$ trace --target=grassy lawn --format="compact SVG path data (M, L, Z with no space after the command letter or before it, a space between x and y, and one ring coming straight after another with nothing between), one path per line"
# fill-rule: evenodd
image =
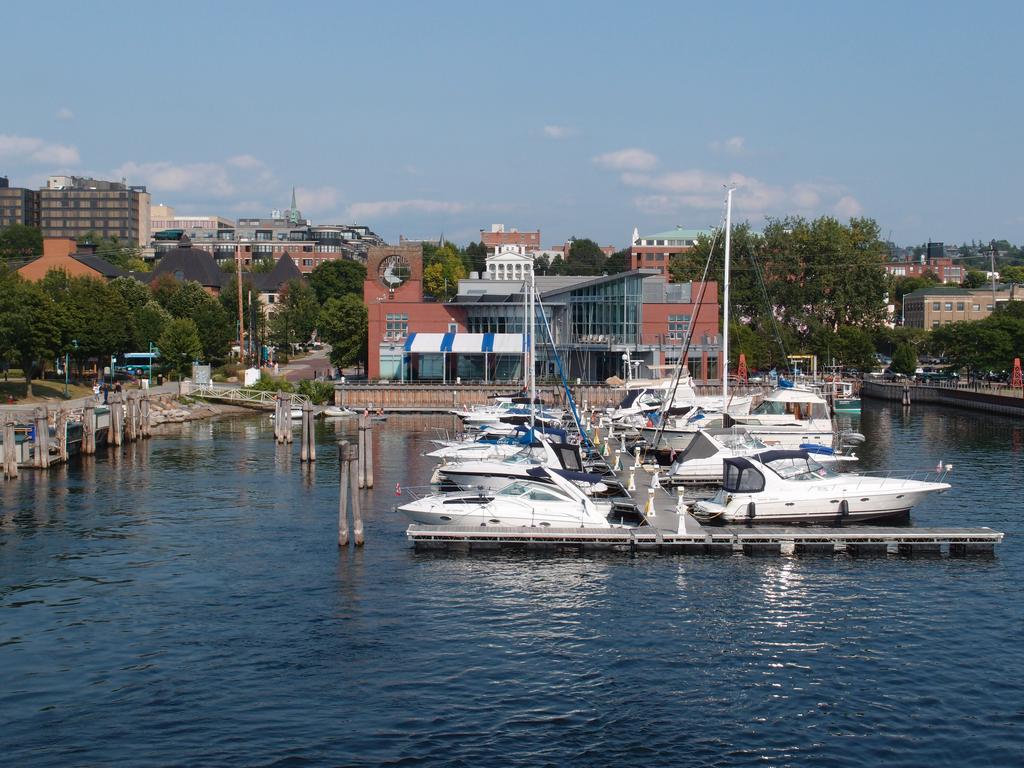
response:
M33 398L26 399L26 384L22 381L8 380L10 381L0 381L0 402L7 403L9 397L13 396L18 403L28 403L58 401L63 401L64 382L33 380ZM69 397L76 398L92 395L92 388L68 383L68 389Z

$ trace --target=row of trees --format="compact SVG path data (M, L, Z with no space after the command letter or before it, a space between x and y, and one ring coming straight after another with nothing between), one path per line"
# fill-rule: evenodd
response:
M167 274L147 285L127 276L108 281L86 277L71 277L62 271L52 271L37 283L24 280L16 272L0 269L0 360L23 370L31 397L31 383L48 361L67 355L80 373L89 359L103 360L120 353L158 348L165 371L184 375L196 359L219 365L227 359L237 335L237 286L233 277L217 299L195 282L179 282ZM341 368L366 359L367 314L360 295L366 268L352 261L339 261L323 264L315 270L308 283L298 279L286 285L269 320L264 318L250 280L243 280L243 307L258 339L283 348L309 340L317 330L321 339L332 345L331 362Z

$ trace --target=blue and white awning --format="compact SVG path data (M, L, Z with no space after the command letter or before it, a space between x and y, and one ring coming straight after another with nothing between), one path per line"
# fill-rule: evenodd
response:
M417 353L468 353L522 354L524 347L523 334L497 333L476 334L472 333L411 333L406 340L405 351Z

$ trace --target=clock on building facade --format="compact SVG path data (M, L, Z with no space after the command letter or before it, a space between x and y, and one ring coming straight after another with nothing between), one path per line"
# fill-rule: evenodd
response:
M395 290L409 279L411 275L410 265L405 256L398 254L393 254L381 259L378 268L378 277L381 283L391 290Z

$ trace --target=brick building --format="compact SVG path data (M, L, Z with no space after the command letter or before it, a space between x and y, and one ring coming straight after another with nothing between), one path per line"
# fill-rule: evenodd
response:
M423 262L421 246L405 244L398 246L375 246L369 250L364 298L368 311L369 378L399 381L516 381L522 378L525 292L522 279L461 279L456 297L446 304L425 299L422 287ZM687 364L696 380L712 380L718 377L720 345L717 298L699 308L695 307L696 285L668 283L659 273L645 269L598 277L544 276L534 278L547 321L545 325L538 310L537 341L548 340L548 327L569 378L600 382L611 376L624 376L622 357L628 351L631 358L652 367L678 361L687 329L694 328ZM555 360L548 344L538 342L538 373L542 376L555 376ZM706 296L717 297L717 286L710 283Z
M700 229L685 229L679 226L676 229L653 234L641 235L635 229L632 238L628 268L633 269L656 269L666 280L670 280L669 267L672 257L691 251L700 237L713 235L712 230Z

